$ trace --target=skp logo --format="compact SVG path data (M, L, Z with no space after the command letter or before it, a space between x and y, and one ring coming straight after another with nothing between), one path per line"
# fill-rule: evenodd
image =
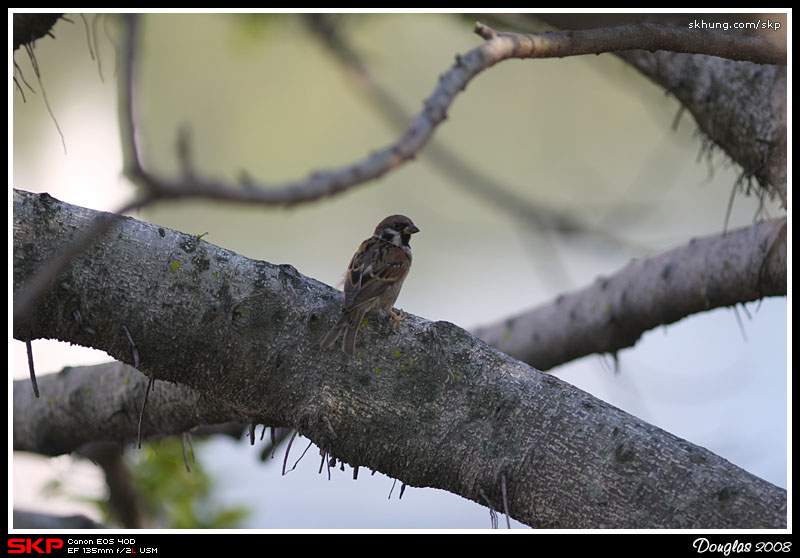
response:
M50 553L55 549L59 549L63 548L63 539L47 538L32 539L26 538L14 538L8 540L8 554L21 553L25 553L29 554L36 553Z

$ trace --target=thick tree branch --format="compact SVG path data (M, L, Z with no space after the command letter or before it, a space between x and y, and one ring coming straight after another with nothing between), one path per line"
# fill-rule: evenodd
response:
M30 306L35 298L39 296L52 282L56 276L74 257L82 252L95 241L96 237L103 234L125 213L142 207L147 204L147 200L138 200L121 207L116 213L98 213L96 220L79 235L75 236L69 244L65 245L47 261L42 262L42 266L21 291L15 294L13 305L13 314L14 320L20 319L25 314L30 311Z
M27 380L16 380L13 387L14 413L13 449L53 456L76 451L93 442L113 442L122 445L136 440L141 407L148 378L132 367L120 362L111 362L102 365L66 368L59 373L41 376L40 382L44 395L42 404L36 403ZM154 389L149 395L144 421L143 435L147 437L180 434L200 424L215 424L237 420L244 422L248 420L213 397L201 397L200 393L184 385L175 385L157 380Z
M108 501L109 507L121 526L126 529L139 529L145 527L150 527L131 475L123 456L122 448L119 444L111 442L91 442L80 448L79 454L88 459L102 469L108 491ZM132 369L132 375L141 376L138 372Z
M620 54L621 57L677 98L694 117L700 129L734 161L743 169L736 187L749 193L751 180L755 178L765 194L780 198L783 208L788 208L787 180L787 67L782 65L769 66L710 57L664 52L652 53L636 51Z
M37 40L45 36L49 36L54 37L51 30L57 21L64 16L60 13L13 13L13 51L15 51L21 46L25 44L32 44Z
M83 529L105 529L107 526L99 524L83 515L59 516L22 510L13 510L13 529L38 529L50 531L68 529L74 530Z
M683 52L700 52L740 59L754 59L764 63L781 63L785 56L770 50L765 55L762 41L756 38L743 38L710 31L688 32L679 28L644 24L614 28L537 35L499 34L478 22L475 30L487 41L463 55L456 55L456 64L440 76L438 85L424 103L424 110L415 117L399 140L359 161L339 168L316 172L307 178L285 183L262 183L249 178L238 185L199 176L185 163L183 175L176 179L156 176L144 167L136 147L133 98L136 43L136 16L126 16L126 40L122 50L123 65L120 83L120 104L126 175L145 188L152 198L171 198L196 197L271 205L291 205L330 196L377 178L411 160L425 147L437 127L445 120L447 111L457 95L481 72L502 61L512 59L559 57L633 49L657 49L670 48ZM188 139L182 135L179 147L184 163L190 161Z
M499 33L478 22L475 31L488 41L503 39L496 47L502 50L513 49L513 58L547 58L637 50L699 54L764 64L786 64L787 53L785 44L768 40L762 36L747 36L715 30L697 29L649 23L641 23L602 28L563 31L540 34Z
M620 25L613 28L670 29L675 38L685 36L685 47L675 44L664 50L645 49L633 50L617 49L616 54L677 98L694 117L699 127L709 140L705 151L710 154L710 145L718 145L743 169L736 188L750 194L750 181L755 178L761 187L761 193L780 199L784 208L788 208L787 183L787 98L786 35L773 27L768 29L762 27L776 23L786 29L785 14L776 14L751 21L738 21L738 28L716 31L688 28L698 18L728 25L739 15L747 19L750 14L641 15L620 14L589 17L563 14L548 14L535 17L565 30L558 34L579 33L586 37L598 32L603 33L617 20L652 18L672 20L672 26L648 22ZM530 25L532 18L516 18L503 23ZM708 41L709 48L693 48L699 42ZM742 29L757 33L752 36L742 34ZM654 34L654 40L662 41L659 31Z
M598 279L595 284L575 292L560 296L554 301L527 312L475 330L476 335L510 355L543 371L591 353L613 353L633 345L645 331L677 321L691 314L752 301L767 296L785 296L787 292L786 219L761 223L729 233L692 240L686 245L647 259L635 260L610 277Z
M425 107L398 141L361 161L336 169L315 173L307 178L289 183L269 184L247 180L238 185L198 176L192 169L188 135L181 133L178 144L184 174L175 180L157 176L145 169L136 142L135 87L137 15L126 15L119 85L120 130L125 173L142 186L143 198L129 202L119 213L164 198L197 197L274 205L290 205L329 196L376 178L413 158L426 145L458 93L480 72L506 59L566 56L638 48L667 48L682 52L699 52L762 62L785 56L785 50L764 39L707 31L693 31L669 26L639 24L600 29L541 34L499 34L479 23L475 30L488 40L465 55L456 57L456 64L441 77L438 85L425 103ZM677 95L694 114L703 130L745 169L737 186L743 190L753 176L778 194L786 208L786 124L785 66L744 65L711 57L710 68L704 58L658 52L680 63L665 64L638 49L627 55L634 64ZM81 250L110 223L111 219L100 219L95 230L60 253L15 302L15 320L73 254ZM550 215L507 191L494 187L490 200L546 227L573 232L580 227L563 215ZM460 173L464 183L486 198L486 180L476 189L467 171L448 151L436 148L436 158L452 172ZM736 113L747 117L732 119L728 115ZM696 64L702 71L686 71Z
M566 383L515 361L451 324L410 316L393 334L390 316L371 316L352 359L335 350L321 351L319 341L339 310L341 295L289 267L250 260L191 236L127 218L120 220L85 253L72 260L24 319L14 322L14 337L20 339L52 338L100 348L120 361L133 362L130 340L120 328L124 324L138 348L142 373L198 391L210 409L224 409L230 419L293 426L336 460L385 472L411 486L434 486L501 509L505 496L511 516L537 527L781 527L786 525L786 492L748 473L717 456L631 416ZM96 212L60 203L49 196L14 192L14 292L18 291L47 258L96 219ZM22 403L45 415L68 418L69 412L49 409L73 405L63 391L41 378L41 398L31 402L30 389L21 389ZM117 414L131 418L137 409L114 404L125 385L117 379L109 386L94 385L111 403L96 409L111 422ZM184 407L171 423L179 424L190 414ZM55 382L69 382L69 373L56 375Z
M452 184L529 225L542 230L550 230L565 234L589 234L610 237L609 233L587 229L585 222L564 212L548 206L544 203L516 193L512 186L488 174L432 136L423 153L427 160L451 179ZM330 14L306 14L305 20L312 31L324 44L327 52L334 56L348 72L349 81L360 90L376 108L376 112L393 127L402 131L411 119L411 115L390 88L384 86L377 81L369 67L337 22L339 18Z

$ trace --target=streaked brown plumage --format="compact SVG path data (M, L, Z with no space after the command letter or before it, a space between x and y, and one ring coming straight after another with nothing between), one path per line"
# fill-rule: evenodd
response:
M402 313L398 316L392 309L411 266L410 235L420 231L409 218L402 215L391 215L380 222L375 229L373 236L363 241L350 262L344 280L344 290L345 300L341 315L335 326L330 330L321 343L322 348L329 348L344 330L343 351L350 356L354 354L355 339L360 325L365 315L371 311L381 309L392 315L395 320L394 328L404 319Z

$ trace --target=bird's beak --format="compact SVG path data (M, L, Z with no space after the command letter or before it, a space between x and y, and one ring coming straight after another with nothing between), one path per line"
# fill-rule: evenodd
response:
M413 234L419 232L420 230L417 226L412 223L406 226L403 232L406 234Z

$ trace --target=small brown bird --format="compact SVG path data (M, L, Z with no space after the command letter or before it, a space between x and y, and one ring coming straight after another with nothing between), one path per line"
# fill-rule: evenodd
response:
M405 319L402 310L400 315L395 314L392 309L410 269L412 260L410 244L410 236L420 230L408 217L401 215L391 215L380 222L375 229L373 236L363 241L350 262L344 280L344 291L345 299L341 317L321 342L322 348L329 348L344 330L343 350L349 357L353 355L357 332L365 314L373 310L383 309L395 319L394 327Z

